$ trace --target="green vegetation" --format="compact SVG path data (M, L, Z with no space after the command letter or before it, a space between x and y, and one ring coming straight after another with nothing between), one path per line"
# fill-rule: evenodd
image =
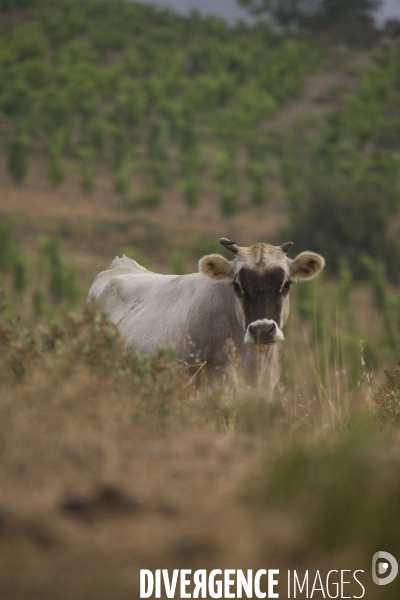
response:
M138 4L110 0L100 1L58 0L54 2L30 2L24 5L7 2L0 7L3 12L19 6L21 19L5 20L1 27L0 54L0 122L9 157L9 169L18 183L27 176L32 148L47 152L49 159L48 177L55 184L62 182L66 172L65 158L70 158L80 174L82 186L88 193L94 188L97 165L106 162L111 170L116 190L125 197L130 194L130 176L137 170L147 172L152 182L148 192L131 206L156 207L160 190L175 183L177 172L182 174L181 188L189 206L196 207L201 197L200 173L205 169L213 170L215 154L227 144L232 152L244 146L247 139L257 137L259 124L275 114L286 101L300 93L304 75L320 64L314 43L302 37L290 40L273 32L266 22L251 28L243 24L233 29L217 18L200 19L196 16L188 19ZM221 209L228 217L237 210L236 191L221 182ZM262 176L259 172L256 178L255 203L262 203Z
M385 262L390 279L399 283L399 272L397 266L400 259L400 246L397 232L391 232L392 219L400 210L399 163L400 134L399 119L400 93L400 48L396 46L377 53L373 66L363 72L360 89L348 97L342 108L330 114L326 128L317 133L318 137L316 142L315 131L304 129L282 137L282 176L288 193L291 224L289 235L293 235L303 246L312 238L314 248L325 255L329 270L338 272L340 257L344 254L350 262L356 277L365 277L368 273L363 255L367 254L375 260Z
M297 28L307 30L314 34L327 35L335 41L342 41L354 45L369 45L377 36L374 21L374 12L381 4L382 0L252 0L239 0L240 4L249 7L254 14L265 14L280 26L290 31Z
M89 375L94 375L110 385L118 386L138 397L138 418L146 418L151 420L155 405L145 403L146 399L155 397L158 401L166 403L160 409L160 417L167 417L165 409L171 403L175 405L183 402L187 384L183 371L174 360L174 352L170 349L161 349L156 355L149 357L126 352L118 331L105 314L88 305L80 315L71 314L41 330L34 330L18 324L11 326L3 321L1 325L1 334L0 369L3 383L11 385L31 379L35 372L48 368L65 380L71 377L78 377L81 368Z
M400 243L391 223L400 210L399 163L400 50L397 45L382 46L371 53L374 65L361 71L359 89L343 98L323 118L277 126L274 121L288 101L301 95L306 74L322 68L327 60L340 61L330 39L314 37L314 30L304 26L292 34L279 33L265 21L230 27L217 18L182 18L167 11L120 0L64 0L1 3L3 19L0 28L0 137L8 156L8 169L18 183L28 175L31 155L40 151L48 157L48 178L57 186L73 171L79 173L82 188L89 193L95 188L98 170L110 170L115 189L124 198L120 206L129 211L158 210L166 188L179 193L192 210L199 206L205 194L213 196L221 214L228 219L250 207L267 208L272 196L286 197L290 224L287 233L301 247L310 244L326 256L329 271L338 274L341 254L348 256L355 279L369 277L364 255L385 265L390 281L399 282ZM373 2L329 3L321 3L322 12L358 26L372 8ZM302 3L264 3L262 8L270 10L305 10ZM132 196L132 181L136 176L146 183Z
M61 315L77 305L78 301L82 299L82 291L77 282L77 266L72 262L64 259L61 254L60 241L57 237L50 237L42 236L38 241L35 261L29 260L18 248L13 235L13 223L0 220L0 283L8 291L8 296L4 299L5 305L5 316L12 320L16 318L22 309L27 318L36 320L44 316L51 318Z
M278 444L263 457L261 465L247 482L242 497L247 507L291 525L297 532L297 536L293 536L291 549L298 548L308 566L313 556L346 556L346 565L355 564L369 574L371 557L376 552L376 548L385 546L395 557L399 551L399 536L398 521L400 481L397 456L394 451L395 438L389 431L378 432L374 416L363 420L358 418L347 431L342 431L336 435L322 435L315 437L296 436L291 442ZM390 598L399 591L399 583L395 582L391 590L381 597Z
M329 373L331 369L342 370L345 375L345 390L356 388L364 377L388 362L400 344L400 321L399 317L400 293L391 287L384 265L365 254L361 258L368 275L369 283L360 284L355 281L356 274L350 261L342 256L338 266L339 276L337 281L327 281L322 278L306 284L298 283L292 287L290 318L285 330L291 342L291 353L287 358L286 382L290 389L312 387L323 405L325 395L333 393ZM0 282L7 292L4 316L12 323L21 312L29 322L47 322L60 317L79 306L86 295L90 281L85 282L85 287L78 282L78 265L65 257L65 246L59 236L40 236L37 241L36 253L28 258L17 246L12 222L0 220ZM195 264L204 255L217 252L231 258L229 253L215 240L196 235L189 238L184 246L171 249L166 256L168 272L180 275L187 273L189 264ZM121 256L125 254L150 270L155 268L148 255L136 246L118 246L116 253ZM307 360L307 353L311 353L315 362L314 367L321 375L321 379L312 378L312 383L302 381L300 363ZM359 317L358 296L363 299L363 312Z

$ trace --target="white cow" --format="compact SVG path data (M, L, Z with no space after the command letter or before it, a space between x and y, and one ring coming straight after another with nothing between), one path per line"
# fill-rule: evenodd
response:
M236 255L232 262L217 254L205 256L199 261L199 272L182 276L157 274L149 271L130 258L115 258L108 269L97 276L89 290L88 301L95 299L119 328L129 350L152 354L159 346L174 345L179 359L193 365L195 353L198 360L205 363L205 371L209 377L222 372L230 363L232 352L226 351L229 344L241 359L247 381L261 387L265 396L270 397L279 380L284 356L284 336L282 330L289 315L289 293L293 278L310 280L323 269L325 262L320 255L304 251L291 261L286 254L292 245L291 241L277 248L263 242L249 247L241 247L223 237L219 242Z

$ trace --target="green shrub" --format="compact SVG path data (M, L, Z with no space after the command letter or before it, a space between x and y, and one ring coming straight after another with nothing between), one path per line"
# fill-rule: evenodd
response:
M361 185L354 186L346 179L339 176L333 178L319 174L308 175L303 185L290 200L289 212L291 225L284 235L293 239L300 248L310 247L324 256L329 272L338 273L341 257L346 256L356 278L366 277L366 271L361 255L360 248L376 260L385 262L392 277L396 278L396 265L400 255L400 247L396 240L389 237L389 212L384 199L378 196L370 189Z
M59 240L56 238L51 238L43 236L39 242L40 267L48 276L48 290L53 301L57 303L63 301L70 305L74 305L78 299L79 295L79 289L77 283L77 269L74 264L65 262L61 257Z
M187 178L183 180L181 185L185 200L187 204L190 208L196 208L199 204L200 189L200 185L199 181L196 177L192 176Z
M5 378L13 374L19 378L26 376L41 362L44 366L47 356L54 356L62 370L67 369L67 373L72 371L79 365L85 365L98 374L107 375L117 379L126 376L136 376L136 386L142 384L145 397L152 387L154 392L159 385L159 389L174 389L168 385L167 377L163 380L165 370L179 378L182 370L174 362L173 352L169 350L160 350L155 356L150 357L126 352L118 331L105 314L100 312L93 306L86 306L81 314L69 315L39 332L25 328L20 330L0 321L1 336L0 353L0 371ZM159 377L153 378L157 372Z
M56 185L60 184L65 178L65 173L61 159L61 155L51 154L50 159L48 171L48 177L51 182Z
M48 173L48 176L51 182L57 185L63 181L65 177L65 173L62 162L62 155L66 142L67 133L65 129L60 129L54 132L49 141L49 155L50 161Z
M25 291L27 284L27 268L26 261L23 256L20 255L15 258L13 270L13 290L18 293L22 293Z
M362 254L361 259L370 276L372 287L374 303L377 310L381 313L384 329L385 342L390 346L393 351L397 346L397 340L395 323L396 319L396 313L392 311L392 307L389 298L389 291L390 287L387 279L385 266L375 261L370 257Z
M268 202L268 194L267 189L265 185L262 181L255 181L251 187L251 201L254 206L260 207L265 206Z
M168 133L167 129L167 125L162 121L158 121L151 126L149 138L149 157L154 161L166 161L166 149Z
M231 217L235 215L238 211L239 207L238 202L238 190L236 186L231 186L224 184L220 192L220 210L222 215L226 217Z
M94 190L95 183L96 163L96 157L95 153L91 148L85 147L81 147L78 152L79 158L79 166L81 185L84 191L90 192Z
M133 204L134 207L142 208L147 209L154 209L158 207L161 201L161 196L159 188L155 186L149 188L136 198Z
M0 11L7 11L12 9L13 8L28 7L34 4L35 0L0 0Z
M126 170L122 169L117 171L113 174L114 184L115 189L120 195L126 196L130 189L130 177Z
M33 314L34 318L40 318L45 314L46 310L46 306L45 299L44 295L42 291L38 289L34 289L32 292L32 304Z
M13 232L13 225L11 221L4 220L0 220L0 271L4 273L8 273L12 268L15 263L17 253L12 236Z
M30 138L24 134L19 134L9 143L8 150L8 168L17 183L21 183L26 178L28 171L28 153L30 148L31 142Z
M154 183L155 186L159 188L165 188L167 184L168 180L168 170L165 164L161 162L155 162L155 161L151 163L150 168Z
M396 456L390 452L391 440L378 434L368 417L353 424L352 431L333 437L318 437L314 440L299 439L269 455L261 468L249 482L245 496L249 503L280 512L283 518L295 515L299 518L306 547L310 549L340 549L341 553L350 548L355 549L367 560L382 545L395 554L399 551L400 532L396 516L399 509L400 480Z

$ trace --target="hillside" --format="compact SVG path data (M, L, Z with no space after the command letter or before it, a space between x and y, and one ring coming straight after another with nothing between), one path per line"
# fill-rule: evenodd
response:
M267 205L262 207L248 206L227 220L219 211L217 190L203 189L198 207L188 207L182 194L173 184L162 192L159 207L151 209L137 207L134 212L124 210L123 200L114 187L109 168L104 162L96 173L93 192L87 192L80 186L80 179L71 159L63 158L69 175L57 187L47 178L48 158L44 152L37 150L30 153L29 170L26 180L17 185L7 169L7 156L3 153L1 161L0 192L2 197L1 210L2 216L16 219L16 238L24 251L32 253L38 234L57 235L63 239L63 246L79 265L84 274L82 281L105 266L108 260L123 247L135 249L147 255L156 268L166 271L171 267L169 256L175 250L180 250L188 268L195 268L194 262L204 250L196 247L196 237L217 241L222 234L247 244L258 238L276 243L280 241L279 231L287 222L285 193L282 188L276 161L271 156L270 165L275 167L275 173L267 179L270 191ZM345 68L340 64L329 70L321 70L305 77L301 97L287 102L267 124L272 130L295 125L300 120L312 116L322 119L341 102L340 96L354 90L359 86L359 69L369 63L369 55L355 53ZM145 174L136 173L132 178L132 195L140 195L146 187ZM333 88L341 91L332 98L329 97ZM188 236L194 245L191 254L188 242Z
M399 157L400 53L397 45L381 42L370 50L340 46L302 34L295 37L276 33L265 23L232 27L215 18L183 17L134 3L61 0L47 4L30 0L16 8L7 2L2 10L0 46L0 121L1 267L3 284L10 294L6 313L13 319L19 314L36 321L51 319L82 303L93 277L118 254L126 253L153 270L182 274L196 269L199 257L211 252L223 252L217 240L225 235L245 245L258 240L277 244L292 238L298 252L308 247L325 255L329 275L343 280L331 298L348 297L349 282L356 279L370 282L361 292L353 286L354 301L366 308L355 313L356 328L344 344L349 346L356 378L360 367L357 355L360 335L368 346L370 365L382 362L396 343L397 333L390 331L389 322L397 322L397 293L389 290L386 278L399 282ZM301 346L301 330L311 302L299 289L297 345ZM335 310L324 303L325 326L332 330ZM382 302L382 285L390 296ZM375 326L364 332L373 315ZM382 340L379 350L372 340Z
M15 236L21 248L32 256L38 234L59 235L67 252L79 263L83 283L123 247L148 256L157 269L183 270L194 267L195 261L222 233L250 244L255 239L281 240L280 229L294 218L287 200L304 192L301 179L324 145L325 126L333 112L344 105L349 94L359 89L361 69L372 64L371 52L335 49L305 37L288 39L271 31L267 24L231 28L217 19L188 19L140 5L115 2L59 2L48 4L29 2L26 9L3 11L0 51L1 72L0 107L2 216L16 218ZM348 157L359 172L370 150ZM388 160L377 168L395 169ZM338 135L354 136L351 130Z

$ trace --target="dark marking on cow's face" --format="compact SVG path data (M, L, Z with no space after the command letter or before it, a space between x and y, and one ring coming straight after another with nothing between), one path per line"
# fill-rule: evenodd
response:
M245 266L237 273L233 282L233 288L238 298L242 305L245 321L246 328L253 322L263 319L273 320L280 328L282 309L287 298L291 283L290 278L282 267L276 266L270 268L263 271L255 270Z

